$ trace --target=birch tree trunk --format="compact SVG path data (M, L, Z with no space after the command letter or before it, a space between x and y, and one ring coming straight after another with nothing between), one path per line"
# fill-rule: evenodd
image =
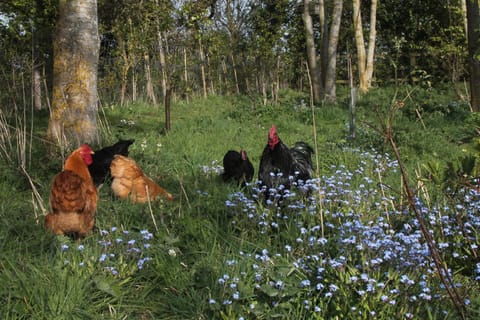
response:
M97 125L96 120L98 108L97 91L97 70L99 55L99 42L96 0L59 0L59 13L54 40L53 91L51 114L47 133L49 138L63 148L75 147L82 143L93 143L97 138Z
M322 97L321 97L323 89L321 85L321 80L319 66L317 62L317 58L313 32L313 25L312 18L310 14L310 0L303 0L303 10L302 17L304 24L305 28L305 32L307 53L307 61L309 68L312 86L313 100L315 104L320 104Z
M164 42L162 36L162 32L158 31L157 35L159 50L159 56L161 71L162 77L161 81L162 85L162 94L164 101L166 98L168 87L168 83L169 83L166 63L166 59L164 46Z
M376 18L377 0L371 0L370 13L370 29L368 47L368 57L365 46L361 13L360 6L362 0L353 0L353 21L355 33L355 39L357 51L357 63L359 75L359 90L363 93L368 91L371 86L371 84L373 73L374 61L373 63L376 35Z
M37 110L41 110L42 108L42 104L41 100L42 96L41 83L41 74L39 68L39 66L34 66L33 69L33 87L34 105L34 109Z
M157 101L155 93L151 74L150 61L149 54L145 51L144 58L144 65L145 71L146 85L148 99L149 98L152 102L155 107L157 105Z
M201 37L199 37L199 51L200 57L201 71L201 75L203 91L203 97L206 98L207 96L207 85L206 81L205 62L205 57L203 49L203 45L201 39Z
M187 60L188 62L187 55L187 51L186 47L183 48L184 66L184 79L185 87L184 92L186 101L188 102L189 100L189 96L190 92L188 74L188 67Z
M467 34L468 27L467 10L467 6L466 1L468 0L461 0L461 7L462 11L463 19L465 34Z
M331 26L329 36L327 52L327 60L325 74L325 96L327 100L331 102L335 102L336 98L336 72L337 50L338 45L339 35L343 5L343 0L335 0L334 5Z
M373 78L374 62L374 56L376 44L376 26L377 4L378 0L371 0L370 15L370 27L368 47L367 56L367 62L366 71L367 83L369 89Z

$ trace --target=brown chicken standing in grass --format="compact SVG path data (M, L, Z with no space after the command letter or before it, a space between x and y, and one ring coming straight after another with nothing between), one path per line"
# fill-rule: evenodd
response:
M130 198L131 202L145 203L148 201L152 201L161 196L173 202L173 195L161 187L150 178L144 174L140 167L136 163L133 159L120 155L115 155L110 167L111 174L113 178L112 185L113 194L123 199Z
M59 235L70 235L81 240L93 229L95 222L94 216L96 211L98 199L98 193L89 172L88 167L92 162L92 156L93 152L89 145L82 144L79 148L73 151L66 160L64 166L63 171L54 177L50 194L50 200L51 212L45 216L45 227L50 230Z

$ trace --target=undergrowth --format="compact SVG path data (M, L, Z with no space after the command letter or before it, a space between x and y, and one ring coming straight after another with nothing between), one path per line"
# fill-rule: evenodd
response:
M280 96L279 105L264 105L252 97L216 97L172 104L172 129L166 133L163 109L141 104L105 106L102 110L102 137L106 146L121 138L134 138L129 154L155 180L175 196L174 203L163 201L141 205L115 199L106 183L100 188L95 232L80 242L47 233L42 226L43 210L47 210L51 178L61 170L62 159L52 157L42 139L47 121L45 113L34 114L36 121L24 121L24 131L15 129L16 114L4 118L2 137L1 154L2 182L0 186L0 285L1 313L7 319L33 318L40 319L64 318L75 319L122 318L161 319L372 319L456 319L460 317L439 278L417 220L409 208L397 161L393 156L384 135L376 129L379 120L389 118L391 106L401 104L394 122L394 137L408 171L418 209L425 221L470 318L478 317L480 302L478 291L480 264L478 253L480 222L478 216L480 202L478 190L462 181L462 158L468 156L478 159L477 140L478 117L467 112L466 105L439 91L411 88L398 91L377 88L358 101L356 139L350 139L348 105L340 99L337 105L325 105L314 109L316 128L312 126L312 112L304 94L285 91ZM280 137L289 146L302 139L312 145L314 128L318 138L318 168L312 180L297 185L285 195L273 188L271 201L265 201L256 180L243 188L221 182L222 158L227 150L245 148L257 172L269 126L276 124ZM27 144L27 155L17 152L17 141ZM34 132L34 139L24 139L20 132ZM473 169L469 181L475 183ZM23 165L28 175L18 168Z

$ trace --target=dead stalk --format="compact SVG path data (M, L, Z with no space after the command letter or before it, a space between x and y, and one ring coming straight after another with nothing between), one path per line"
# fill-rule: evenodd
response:
M382 181L381 175L379 171L377 171L378 179L379 179L379 183L382 194L382 195L386 202L387 197L386 197L384 185ZM387 220L390 224L390 218L387 204L385 203L384 202L385 213L387 217ZM395 208L392 201L389 202L392 204L392 209L395 210Z
M312 114L313 131L314 141L315 158L316 168L316 176L318 183L319 211L321 230L322 237L324 237L324 217L322 201L322 195L320 185L319 157L316 125L315 116L315 107L313 97L313 86L308 65L308 63L305 63L307 70L306 74L308 78L310 90L310 106Z
M419 211L415 200L415 196L409 184L407 171L404 165L399 151L393 137L393 125L395 118L396 111L403 106L403 103L395 102L394 105L386 122L384 122L382 117L379 115L381 129L374 126L369 126L383 135L386 141L391 147L398 162L401 174L401 179L409 207L414 214L420 226L421 231L429 250L439 277L442 283L445 287L450 298L457 310L461 318L465 320L465 306L460 295L456 289L452 278L449 273L446 263L439 254L435 244L430 234L423 217Z
M145 189L147 197L147 201L150 214L155 228L157 232L159 231L157 226L156 219L155 219L151 205L149 189L148 185L145 185Z

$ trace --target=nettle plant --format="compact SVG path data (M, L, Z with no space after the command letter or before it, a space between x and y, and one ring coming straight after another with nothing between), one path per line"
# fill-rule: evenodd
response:
M234 227L248 243L255 243L257 248L242 251L225 260L224 274L218 277L216 294L208 301L212 310L225 318L257 318L289 315L312 319L321 319L333 317L363 319L392 317L397 318L400 313L404 319L423 318L454 318L458 316L441 281L416 216L411 213L402 196L382 183L388 174L397 171L398 163L386 154L349 150L359 156L357 168L348 168L343 165L331 166L331 174L310 181L300 182L288 191L279 185L275 190L264 190L253 184L245 191L232 194L226 202L226 207ZM453 286L459 291L464 305L469 306L469 286L462 283L474 283L480 279L480 265L477 258L477 248L480 242L480 219L478 215L480 207L479 190L465 189L457 203L445 202L438 206L429 205L419 194L415 204L420 212L446 265L447 276L455 280ZM271 196L264 200L265 191Z

